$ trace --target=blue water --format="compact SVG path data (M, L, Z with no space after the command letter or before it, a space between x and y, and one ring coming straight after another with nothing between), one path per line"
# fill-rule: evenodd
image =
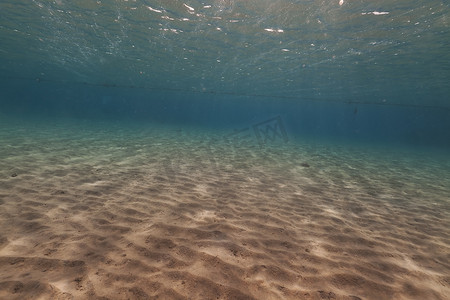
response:
M84 299L91 298L132 299L449 299L450 183L450 2L445 0L185 0L1 0L0 13L0 299Z
M137 88L90 86L68 83L40 82L16 79L3 81L9 85L2 88L2 100L0 108L3 114L23 118L34 118L53 119L76 118L82 120L115 120L127 123L136 121L181 126L199 126L208 129L227 129L232 130L257 123L276 116L281 117L291 139L314 139L346 142L378 143L390 145L402 145L413 148L426 147L445 150L450 148L450 111L444 108L404 106L393 106L370 104L317 101L304 101L300 99L265 98L252 96L238 96L168 91L163 92Z
M134 120L214 128L238 128L280 115L291 138L331 139L346 142L401 144L410 147L428 147L450 149L450 54L449 4L443 1L417 1L413 3L353 1L349 2L293 1L214 1L209 3L198 1L133 1L79 1L75 3L61 1L2 1L0 19L0 114L21 117Z

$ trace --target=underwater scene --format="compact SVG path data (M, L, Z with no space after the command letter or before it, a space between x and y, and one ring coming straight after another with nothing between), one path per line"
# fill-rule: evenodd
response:
M450 2L442 0L208 0L1 0L0 5L0 299L375 299L450 299Z

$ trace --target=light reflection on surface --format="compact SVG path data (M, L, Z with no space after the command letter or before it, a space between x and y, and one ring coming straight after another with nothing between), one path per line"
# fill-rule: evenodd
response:
M450 91L447 82L449 75L449 6L441 1L376 1L272 1L107 1L10 1L2 1L1 35L2 71L28 76L46 76L50 78L71 77L75 80L124 84L147 85L154 87L176 86L180 88L253 92L292 96L301 92L306 96L339 98L348 97L349 89L357 98L372 97L394 101L400 94L413 101L422 101L432 93L443 95ZM436 102L445 100L435 97Z

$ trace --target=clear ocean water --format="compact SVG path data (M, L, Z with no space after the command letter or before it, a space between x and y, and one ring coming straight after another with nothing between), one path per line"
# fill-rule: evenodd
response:
M0 4L0 269L0 299L311 299L446 299L450 293L450 3L442 0L413 1L319 0L215 0L211 1L145 0L3 0Z

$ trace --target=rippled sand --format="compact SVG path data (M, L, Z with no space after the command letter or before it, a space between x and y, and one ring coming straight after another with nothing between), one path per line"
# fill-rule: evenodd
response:
M361 148L298 142L260 147L252 143L225 143L221 134L168 128L73 125L27 125L2 123L0 134L0 299L366 299L446 299L450 293L450 164L448 159L418 154L384 150L371 151Z

